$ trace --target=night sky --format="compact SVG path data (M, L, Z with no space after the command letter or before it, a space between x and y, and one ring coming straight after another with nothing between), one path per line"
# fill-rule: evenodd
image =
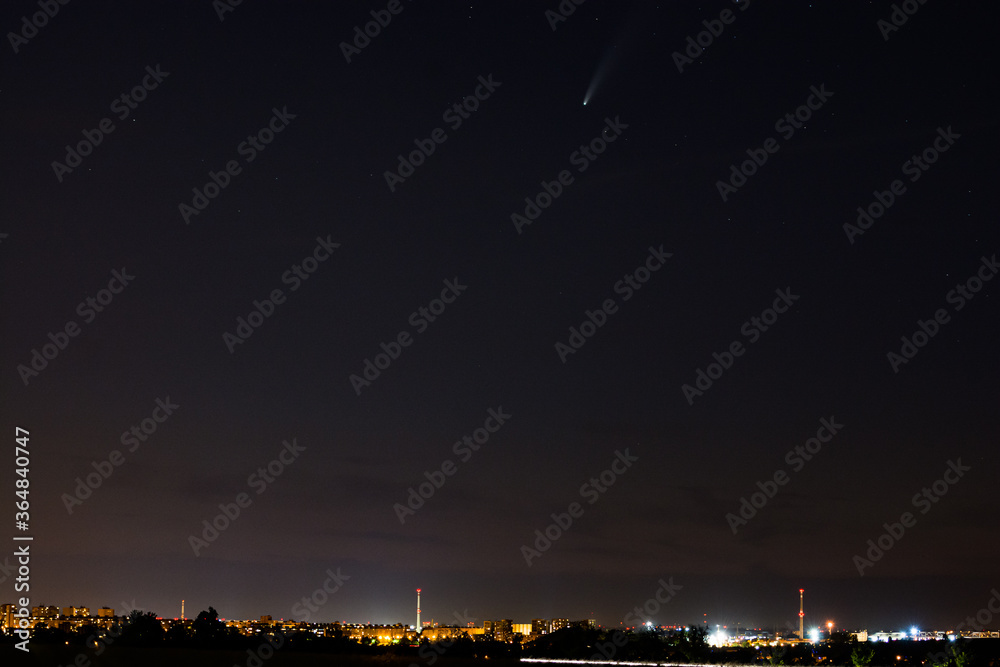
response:
M14 427L30 430L30 531L17 531L10 502L5 533L34 535L31 604L136 607L170 617L214 607L226 618L285 617L339 568L344 583L310 620L415 623L415 588L423 588L423 620L583 617L614 626L670 579L682 588L649 621L797 627L798 588L805 588L806 623L877 629L949 628L986 606L997 580L998 353L997 106L993 25L977 3L909 2L895 16L891 2L562 2L523 3L337 2L68 2L39 28L25 26L39 4L16 0L3 13L3 45L0 233L5 498L14 501ZM13 575L4 567L1 601L14 601Z

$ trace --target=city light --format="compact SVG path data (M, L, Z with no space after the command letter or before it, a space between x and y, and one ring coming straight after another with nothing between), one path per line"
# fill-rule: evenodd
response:
M819 639L819 627L812 629L809 633L810 641L813 643L818 643Z

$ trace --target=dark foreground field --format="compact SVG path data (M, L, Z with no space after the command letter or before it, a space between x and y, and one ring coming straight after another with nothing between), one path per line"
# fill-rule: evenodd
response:
M32 645L28 655L6 644L0 648L0 666L7 667L23 666L40 667L207 667L307 667L331 666L354 667L407 667L415 663L422 667L426 667L425 661L395 656L352 656L278 651L271 657L262 661L244 651L188 649L180 648L151 648L109 647L100 657L87 650L80 651L79 647L67 646ZM483 667L484 660L443 657L435 663L435 667ZM517 660L488 660L489 667L515 667Z
M479 658L450 655L439 656L432 662L417 655L366 655L314 652L307 650L280 650L271 654L252 653L247 650L167 647L143 648L124 646L109 646L99 657L91 650L71 645L49 644L31 644L29 654L16 650L11 643L0 644L0 667L251 667L310 667L327 666L350 667L526 667L524 663L508 656ZM945 642L896 642L868 646L871 660L867 667L1000 667L1000 640L972 640L958 656L934 658L934 654L949 647ZM734 647L707 655L707 665L755 665L762 667L785 665L792 667L831 667L852 665L851 651L828 655L814 655L811 651L784 651L770 656L754 650ZM649 660L638 656L621 656L627 659ZM590 654L574 656L589 658Z

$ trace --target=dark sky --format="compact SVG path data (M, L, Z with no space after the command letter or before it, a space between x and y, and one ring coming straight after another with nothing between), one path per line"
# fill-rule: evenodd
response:
M210 2L69 2L27 41L2 46L2 243L3 428L12 449L15 425L31 433L32 604L135 606L169 617L214 606L225 617L288 616L336 570L349 577L311 619L414 623L414 588L423 588L424 621L453 622L456 610L475 618L590 617L614 626L671 578L683 588L649 619L659 623L797 625L797 589L806 588L807 621L862 628L951 627L985 606L997 585L997 301L996 266L997 102L992 23L975 3L926 2L885 40L878 24L894 13L890 2L668 3L586 1L553 30L545 13L558 3L409 2L347 63L342 46L387 3L245 1L221 19ZM385 173L439 129L444 138L405 181L387 185ZM393 507L442 466L452 475L402 523ZM402 332L408 344L359 395L350 381ZM528 565L522 547L578 502L572 524ZM276 289L282 300L242 344L223 339ZM563 190L529 226L511 220L565 169ZM246 506L214 540L195 549L189 538L240 497ZM604 323L563 361L556 347L610 299ZM882 557L863 566L856 559L907 511L913 519ZM744 525L726 517L776 474L783 482ZM178 210L230 163L234 175L196 216ZM845 232L860 206L895 200L861 235ZM20 0L3 8L3 32L19 31L38 5ZM767 161L723 200L718 185L750 157ZM842 425L807 462L796 454L824 421ZM629 460L603 494L588 485L620 454ZM70 498L96 467L111 473L79 503ZM477 451L453 444L486 425L496 430ZM921 321L935 334L894 364ZM54 165L82 141L88 154L71 172ZM590 159L578 152L603 132L616 140ZM721 32L700 55L686 40L710 29ZM6 495L17 480L9 448L1 470ZM741 354L725 369L710 364L737 340ZM121 434L156 416L139 447ZM444 114L478 90L467 119ZM270 483L254 475L286 451ZM688 401L700 370L717 378ZM671 256L647 275L650 248ZM905 164L936 143L924 168ZM132 110L120 99L145 81ZM638 291L615 285L638 270ZM914 497L940 479L934 501ZM487 419L490 409L509 414L502 425ZM695 54L678 72L676 51Z

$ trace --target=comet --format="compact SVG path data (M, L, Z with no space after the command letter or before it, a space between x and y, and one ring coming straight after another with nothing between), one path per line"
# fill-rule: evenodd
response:
M595 93L611 64L616 54L613 46L605 55L598 66L591 80L583 100L583 105L586 106Z
M632 11L626 18L616 31L610 47L606 49L591 79L583 100L583 105L587 106L610 71L635 50L638 35L650 21L648 17L636 11Z

